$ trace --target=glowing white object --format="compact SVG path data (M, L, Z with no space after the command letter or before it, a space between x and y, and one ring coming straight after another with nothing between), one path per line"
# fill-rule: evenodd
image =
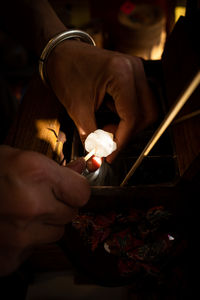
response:
M88 135L88 136L85 141L85 148L88 153L94 149L95 153L93 154L98 157L106 157L118 148L117 147L116 143L113 140L113 134L100 129L97 129L97 130Z
M111 251L109 246L105 241L104 246L105 251L108 251L106 252L111 253Z
M172 241L176 239L172 236L168 234L168 238L171 242Z

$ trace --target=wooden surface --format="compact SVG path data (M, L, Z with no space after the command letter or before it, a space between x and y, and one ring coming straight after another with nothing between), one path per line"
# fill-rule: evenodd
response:
M26 94L26 95L22 101L17 117L10 131L6 140L6 144L15 147L25 150L31 150L36 151L42 153L51 158L59 160L59 158L62 148L58 139L59 131L60 127L59 116L61 110L61 106L56 98L48 88L44 87L42 83L39 78L35 78L35 79L30 85Z
M39 78L35 78L29 87L27 93L22 102L18 114L6 140L6 144L24 150L32 150L44 154L49 157L60 162L62 158L62 142L58 140L58 138L60 127L59 117L63 109L57 99L48 88L43 85ZM33 272L68 270L72 266L64 253L56 243L49 245L44 245L37 248L27 263Z
M58 140L59 133L61 125L59 121L62 108L56 98L42 84L38 78L33 83L22 103L17 119L6 141L9 145L27 150L33 150L44 154L53 159L61 160L62 145ZM97 210L112 209L129 206L134 207L147 207L151 205L166 205L176 213L178 212L182 216L189 213L188 200L193 201L195 196L191 195L192 189L188 186L135 186L121 189L118 187L100 187L92 188L92 194L88 204L84 209L87 210ZM176 35L172 39L172 43L175 43L175 48L167 47L163 60L163 64L166 87L166 97L170 106L177 97L184 86L196 71L196 56L186 48L185 59L187 63L183 64L181 60L185 58L175 59L183 53L183 49L176 45ZM174 124L173 128L175 151L179 168L179 172L182 177L193 164L195 170L199 170L196 160L199 156L200 146L199 131L200 125L198 116L186 121ZM68 269L69 267L66 257L61 255L60 249L55 243L51 249L47 246L41 247L41 254L38 249L34 257L34 262L35 270L49 270ZM193 107L199 107L195 99L199 99L198 95L190 103L195 103ZM189 52L191 55L191 60L187 61ZM184 34L179 37L185 39ZM184 68L187 64L186 73ZM183 218L183 220L187 220L187 217ZM49 259L53 255L54 259Z
M186 87L196 74L200 67L200 51L197 36L199 21L194 19L193 23L187 23L182 17L177 24L166 45L164 54L162 59L166 97L166 102L168 105L168 109L181 94L185 87ZM180 176L184 177L190 167L194 169L189 175L194 176L199 170L200 166L195 164L200 156L200 116L199 114L194 117L189 118L181 122L175 123L172 127L173 138L175 149L175 154L177 158L178 167ZM200 110L200 104L199 100L200 94L200 87L198 87L183 108L175 120L199 110Z

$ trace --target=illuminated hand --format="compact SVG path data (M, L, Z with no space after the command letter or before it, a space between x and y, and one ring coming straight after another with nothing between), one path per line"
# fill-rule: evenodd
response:
M73 216L77 213L77 209L85 204L89 198L90 192L87 181L77 172L81 173L85 167L85 160L81 159L69 164L69 167L62 167L53 161L42 155L31 151L22 151L6 146L0 146L0 189L1 193L0 204L0 276L8 274L16 269L19 265L27 256L33 247L41 244L53 242L59 239L64 234L64 225L72 220Z
M157 119L157 111L153 96L147 82L144 71L141 59L97 48L81 42L69 40L61 43L53 50L48 59L47 64L47 72L50 83L55 93L67 110L69 114L74 121L78 129L82 143L89 134L97 129L95 117L95 113L99 108L103 101L106 93L112 96L113 100L112 107L118 115L120 120L115 133L115 140L117 144L117 150L107 157L107 161L111 162L128 141L132 135L143 129Z

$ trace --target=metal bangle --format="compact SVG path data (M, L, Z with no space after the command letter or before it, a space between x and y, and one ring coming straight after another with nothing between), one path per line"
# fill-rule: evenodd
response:
M39 73L42 80L45 85L47 85L48 80L46 68L46 62L48 58L48 57L54 48L60 43L65 40L70 39L79 39L84 42L85 42L94 46L96 45L93 39L87 32L79 30L70 30L58 34L49 40L42 52L42 53L39 59Z

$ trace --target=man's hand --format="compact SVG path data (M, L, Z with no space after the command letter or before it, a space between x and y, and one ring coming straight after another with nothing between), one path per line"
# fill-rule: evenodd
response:
M120 120L115 133L115 138L118 147L117 150L107 157L107 161L111 162L132 136L156 120L157 116L157 108L145 75L142 62L139 58L97 48L82 42L70 40L66 40L55 47L48 57L47 66L47 72L50 84L55 94L64 106L75 123L83 143L88 134L97 129L95 117L95 113L103 102L106 92L112 97L113 102L108 105L113 108L119 116ZM42 51L49 40L57 34L67 30L47 0L42 0L18 1L11 0L4 1L1 7L1 18L4 25L24 41L24 43L32 48L39 57ZM12 16L7 19L7 15Z
M72 220L73 216L77 213L78 208L86 204L90 195L90 190L87 181L77 172L81 173L85 167L84 159L79 159L73 163L69 164L69 167L62 167L50 159L38 153L29 151L22 151L6 146L0 146L0 189L1 193L0 204L0 275L4 276L15 270L19 265L36 245L57 241L64 234L64 225Z
M157 116L157 110L154 98L148 84L144 71L142 62L140 58L124 55L119 53L97 48L81 42L69 40L61 43L53 50L48 59L47 64L47 72L50 83L56 95L64 106L75 123L78 129L82 142L83 142L89 133L97 129L95 117L95 113L99 108L103 101L106 93L112 96L113 102L108 104L119 115L120 121L116 129L115 136L115 140L117 143L117 150L107 158L107 162L111 162L125 145L133 134L135 134L156 120Z

